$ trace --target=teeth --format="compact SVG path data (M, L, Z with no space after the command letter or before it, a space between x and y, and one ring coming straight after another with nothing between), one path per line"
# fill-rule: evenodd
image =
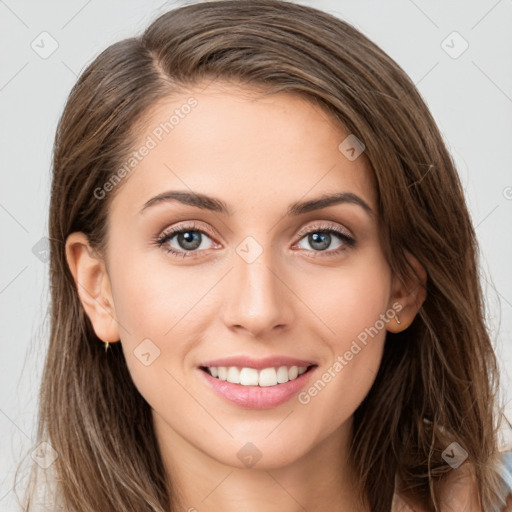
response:
M258 370L251 368L247 368L245 367L240 370L236 367L231 367L230 370L233 370L239 374L239 378L236 382L230 381L228 382L239 383L246 386L250 385L258 385L259 381L258 380Z
M289 372L287 367L283 366L279 367L276 373L276 378L278 383L286 383L289 379Z
M229 367L227 371L227 375L226 379L228 382L235 383L240 383L240 379L241 377L240 373L236 367Z
M246 367L241 368L232 366L234 367L208 367L207 369L212 376L224 381L247 386L259 386L263 387L274 386L278 384L285 383L296 378L306 372L307 367L299 367L295 366L289 367L283 366L276 368L271 367L260 370Z
M269 386L274 386L278 383L277 378L277 373L275 369L271 367L272 368L267 368L260 370L259 375L258 383L260 387ZM288 381L288 374L287 379Z

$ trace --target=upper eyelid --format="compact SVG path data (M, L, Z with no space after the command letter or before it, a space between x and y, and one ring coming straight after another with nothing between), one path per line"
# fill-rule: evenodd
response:
M184 221L176 226L172 226L167 228L162 231L161 237L168 235L172 236L176 234L177 232L189 230L190 231L195 231L202 232L206 234L211 237L214 237L213 230L204 227L197 223L200 221L189 221L187 224L187 221Z
M327 230L340 231L349 237L353 238L352 232L347 228L343 226L333 222L329 221L317 221L310 225L306 226L298 231L297 236L302 236L312 231L316 230L320 231L323 230Z

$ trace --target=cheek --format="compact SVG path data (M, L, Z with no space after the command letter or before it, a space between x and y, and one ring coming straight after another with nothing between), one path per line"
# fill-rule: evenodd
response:
M308 418L308 429L317 433L317 437L321 439L330 434L346 422L350 418L369 392L374 382L380 366L383 352L386 333L385 328L379 329L373 326L359 330L359 320L351 319L354 323L350 326L338 326L348 335L333 336L328 340L331 357L318 370L308 387L298 394L297 399Z
M199 310L204 311L204 307L200 307L202 302L212 284L211 280L200 274L199 270L193 266L174 266L165 260L165 254L162 249L163 254L152 261L142 253L138 255L132 255L118 262L113 274L113 279L115 283L114 298L116 314L122 325L122 339L131 344L139 342L141 337L145 337L167 343L171 338L175 347L178 338L176 333L193 327Z
M326 327L325 331L330 345L340 351L344 352L352 339L357 338L360 333L373 326L390 305L389 301L391 289L390 271L384 259L378 251L368 251L362 257L354 257L350 264L334 269L330 269L327 273L324 268L318 270L303 282L304 295L308 300L308 306L323 322ZM378 321L378 327L382 330L382 322Z
M321 329L325 334L322 338L324 346L327 347L328 358L322 361L322 367L309 387L298 398L300 403L311 410L308 415L313 423L312 427L325 434L333 430L352 415L369 391L374 381L381 362L386 334L386 320L391 319L393 310L388 312L391 281L388 268L384 260L378 255L348 269L337 269L336 276L321 281L324 285L321 290L317 287L309 286L309 290L316 290L313 294L309 293L311 301L327 329Z
M219 271L208 271L195 265L179 266L166 261L165 254L149 263L150 257L133 254L119 259L112 267L112 279L115 308L120 327L122 347L128 369L135 385L147 402L157 411L194 406L181 386L189 376L188 370L195 362L194 358L204 342L206 329L215 323L219 309L214 297L219 297Z
M182 408L187 397L179 383L183 381L181 367L188 361L187 356L191 349L200 338L201 333L197 305L199 298L207 292L206 284L199 285L184 277L180 272L168 273L162 272L162 268L154 266L142 272L131 272L128 260L124 266L119 268L115 300L116 314L121 325L121 338L122 348L128 369L136 388L152 408L158 411Z
M345 352L337 353L333 361L318 373L307 388L298 394L298 401L308 419L308 429L312 432L317 432L316 437L322 439L333 432L350 419L370 390L377 374L382 356L384 341L381 337L376 337L366 345L356 341L345 346Z

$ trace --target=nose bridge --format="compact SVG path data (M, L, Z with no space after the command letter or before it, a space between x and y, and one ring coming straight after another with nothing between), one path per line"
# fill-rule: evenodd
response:
M241 327L255 335L261 336L278 326L282 328L291 324L292 318L291 292L284 283L286 279L280 275L282 266L277 260L278 256L270 246L269 237L265 237L268 245L264 246L258 240L249 236L238 245L234 254L233 269L231 276L229 295L225 312L224 321L228 327Z

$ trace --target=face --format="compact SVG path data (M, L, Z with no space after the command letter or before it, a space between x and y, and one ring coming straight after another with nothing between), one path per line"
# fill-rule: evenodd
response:
M159 438L193 447L221 462L242 468L245 463L239 450L262 454L260 466L283 466L308 453L328 437L349 427L352 415L373 384L382 356L385 337L397 310L392 277L378 239L377 196L364 153L357 157L357 147L348 136L326 113L300 97L285 93L264 97L251 90L216 84L172 97L156 106L144 121L137 148L149 147L121 184L109 211L109 238L106 263L110 301L123 352L134 383L152 409ZM233 384L207 374L203 366L245 367L240 373L253 385L236 384L237 370L226 370ZM314 200L336 194L340 200L322 205ZM97 334L103 333L100 318L92 318ZM256 372L258 365L275 371ZM224 369L211 370L224 378ZM165 194L182 193L166 199Z

